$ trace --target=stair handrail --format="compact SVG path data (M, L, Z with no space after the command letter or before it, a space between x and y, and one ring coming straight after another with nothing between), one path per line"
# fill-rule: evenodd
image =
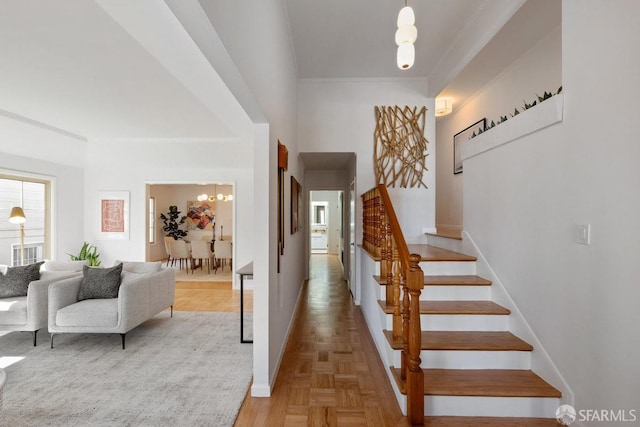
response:
M393 337L402 339L401 378L406 382L407 402L407 417L411 425L424 425L424 373L420 365L421 337L420 312L419 298L424 285L424 274L419 265L422 257L418 254L411 254L409 250L386 187L383 183L363 194L363 248L380 261L380 277L386 279L386 302L392 301L393 309ZM400 297L402 292L402 304Z

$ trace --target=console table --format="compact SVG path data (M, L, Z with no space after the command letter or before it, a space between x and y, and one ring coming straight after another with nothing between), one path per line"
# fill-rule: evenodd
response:
M244 296L243 281L245 277L248 278L253 279L253 262L251 262L241 268L236 272L240 277L240 343L253 343L253 340L244 340L244 321L243 317L244 313Z

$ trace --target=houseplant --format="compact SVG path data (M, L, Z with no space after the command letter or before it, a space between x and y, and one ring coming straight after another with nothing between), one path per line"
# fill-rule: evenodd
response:
M97 251L97 247L86 242L84 242L78 255L69 254L72 261L78 261L87 260L89 266L97 267L101 265L101 261L99 259L100 255Z
M160 217L164 224L163 229L167 237L173 237L176 241L187 236L188 232L180 229L180 225L184 224L186 220L186 215L180 216L180 212L175 204L169 207L169 212L166 214L162 213Z

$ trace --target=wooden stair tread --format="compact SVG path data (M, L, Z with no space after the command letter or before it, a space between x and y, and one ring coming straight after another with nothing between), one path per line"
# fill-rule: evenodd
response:
M555 419L545 418L526 418L504 417L469 417L447 416L428 416L424 418L424 426L427 427L555 427L562 426Z
M492 282L477 275L424 275L424 285L427 286L491 286ZM386 286L387 284L387 278L375 274L373 279L381 285Z
M426 244L409 244L408 247L409 253L414 254L418 254L422 257L422 261L440 262L443 261L461 261L468 262L477 261L476 257L448 250L438 247Z
M532 351L534 347L509 332L501 331L422 331L421 336L421 346L422 350L451 350L474 351ZM392 331L385 330L384 333L392 348L396 350L402 350L402 339L398 338L394 339Z
M561 397L561 393L533 372L529 370L498 370L494 369L484 370L428 369L424 369L424 395L453 396L476 396L509 397L538 397L557 398ZM406 394L406 388L400 378L400 368L391 368L392 372L402 393Z
M420 314L437 314L476 315L509 315L511 311L491 301L420 301ZM393 314L393 306L388 304L384 301L378 301L386 314Z

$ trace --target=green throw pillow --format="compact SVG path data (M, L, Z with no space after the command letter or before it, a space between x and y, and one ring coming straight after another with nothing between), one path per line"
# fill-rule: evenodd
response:
M83 278L81 282L78 297L78 301L89 299L102 299L117 298L119 289L121 282L122 263L110 268L98 268L86 266L83 267Z
M10 267L7 268L6 274L0 274L0 298L26 296L30 282L35 281L40 279L40 268L43 263L42 261L37 263L24 266Z

